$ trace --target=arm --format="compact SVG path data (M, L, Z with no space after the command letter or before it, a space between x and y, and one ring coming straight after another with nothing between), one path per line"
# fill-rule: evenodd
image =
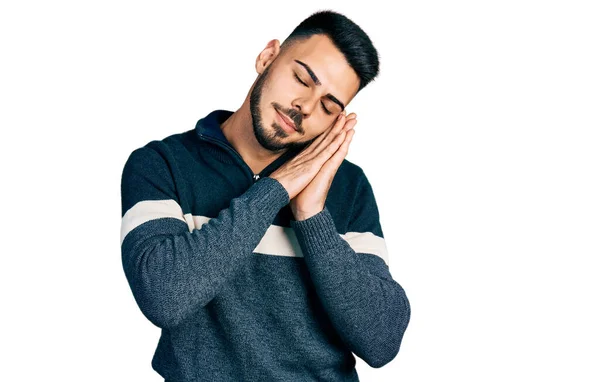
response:
M387 252L383 235L379 221L379 215L372 189L367 179L363 174L349 230L345 235L340 235L327 207L317 214L305 220L291 222L319 297L333 324L342 339L352 351L372 367L381 367L391 361L398 353L402 339L410 318L410 305L404 290L391 276L387 262Z
M184 218L171 172L167 163L158 151L146 146L133 151L124 167L121 183L122 211L121 242L122 262L127 279L136 301L144 315L155 325L162 328L174 327L210 302L225 284L248 260L280 209L290 201L287 191L277 180L266 177L256 182L242 195L232 200L228 208L221 210L218 216L203 224L200 230L190 227Z

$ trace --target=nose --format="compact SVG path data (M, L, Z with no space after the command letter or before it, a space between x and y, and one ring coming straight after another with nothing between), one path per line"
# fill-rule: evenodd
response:
M298 98L293 102L293 106L295 110L303 116L303 118L307 118L311 114L314 109L316 102L313 102L313 100L306 98Z

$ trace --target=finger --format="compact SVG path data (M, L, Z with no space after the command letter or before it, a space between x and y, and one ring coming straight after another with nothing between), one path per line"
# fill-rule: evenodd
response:
M317 156L330 145L336 137L342 131L346 129L345 124L346 120L345 111L343 111L334 121L330 127L321 134L307 147L303 151L305 155L313 154ZM357 115L354 114L353 119Z
M338 149L329 159L323 166L323 167L327 166L328 169L333 170L338 168L341 164L348 153L348 149L354 133L353 129L348 131L343 142Z
M345 153L347 153L349 146L352 140L353 134L354 136L355 130L353 129L351 129L347 131L346 136L338 151L345 151Z
M334 127L336 122L337 122L337 119L332 122L332 123L327 129L316 137L307 147L303 149L301 153L305 154L303 155L307 155L310 153L316 152L319 145L328 135Z
M353 134L354 136L355 131L354 129L350 129L347 133L343 143L341 144L339 149L338 150L333 156L338 155L342 157L340 159L339 157L340 164L343 159L344 159L348 152L349 146L352 140Z
M346 118L345 114L340 114L334 125L334 127L330 134L339 134L345 124L346 120Z
M329 146L330 146L343 129L345 122L345 116L341 113L334 123L334 125L329 129L325 132L323 139L320 139L318 143L315 145L314 152L319 153L325 150Z
M342 131L341 133L335 136L335 137L328 146L324 148L321 152L317 154L317 158L323 163L329 159L339 148L344 141L346 137L346 132Z
M354 118L351 119L346 121L344 128L344 130L348 131L349 130L354 128L357 123L357 120Z

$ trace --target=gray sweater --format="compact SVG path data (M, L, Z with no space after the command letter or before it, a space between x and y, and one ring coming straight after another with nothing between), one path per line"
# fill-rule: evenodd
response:
M267 176L297 153L290 150L255 175L224 136L219 126L233 112L216 109L198 122L194 129L151 142L132 151L124 166L121 182L122 211L121 244L123 268L135 300L144 316L162 330L151 366L169 382L208 381L358 381L354 354L376 369L388 363L397 355L410 318L410 305L404 290L389 273L389 260L373 191L362 169L348 160L343 161L331 185L324 210L308 219L296 222L289 207L289 194L278 181Z

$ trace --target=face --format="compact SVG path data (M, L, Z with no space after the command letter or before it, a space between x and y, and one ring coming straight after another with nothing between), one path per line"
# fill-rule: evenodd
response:
M360 84L358 76L346 61L343 55L327 37L322 35L315 35L304 41L299 42L277 56L260 74L250 94L250 108L254 133L260 145L272 152L305 147L334 123L337 117L349 103L356 93ZM296 127L295 132L286 127L278 113L289 118ZM268 52L269 46L262 53Z

